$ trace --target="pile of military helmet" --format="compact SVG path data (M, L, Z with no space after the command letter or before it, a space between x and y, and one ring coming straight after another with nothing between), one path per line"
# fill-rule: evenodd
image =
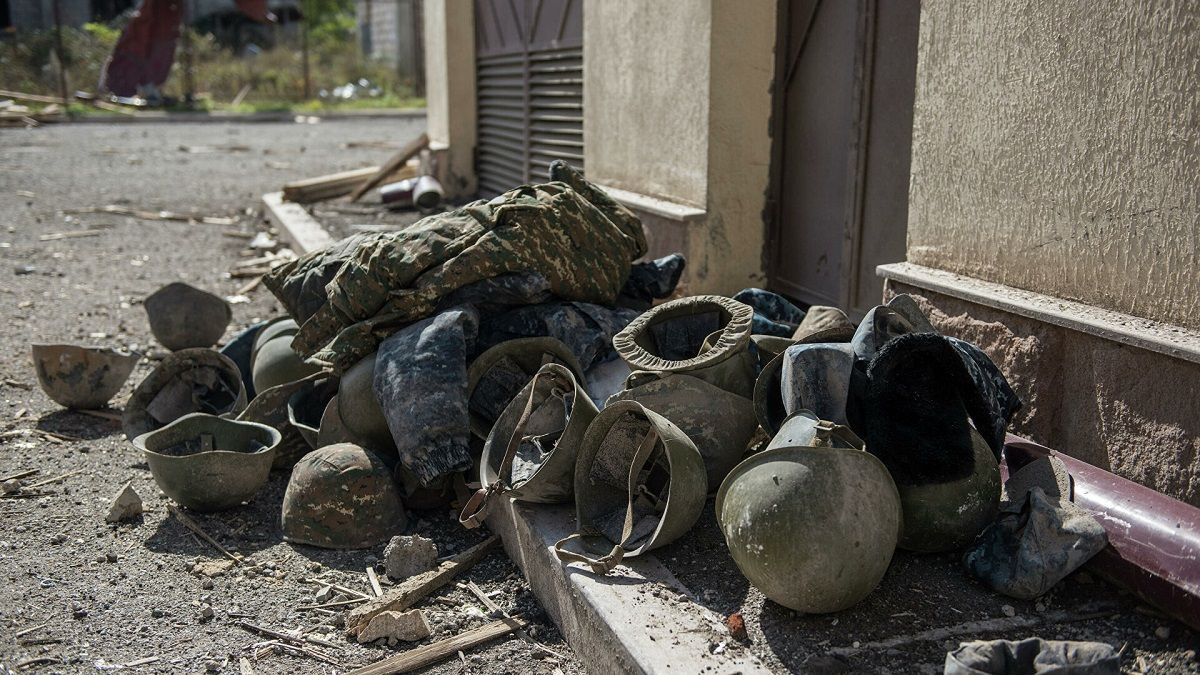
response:
M281 266L263 279L290 316L250 326L218 351L210 349L229 324L229 308L219 298L177 283L145 300L154 333L173 352L139 385L124 410L125 433L145 452L157 482L169 496L188 508L221 510L251 498L273 468L292 468L281 514L288 541L338 549L378 545L406 526L405 510L446 507L458 496L463 524L475 528L500 498L536 503L575 503L579 530L556 545L559 557L604 574L626 559L676 540L695 524L710 494L732 557L746 577L775 602L803 612L833 612L855 604L878 586L897 546L919 552L946 551L968 545L996 516L1001 489L997 462L1007 424L1021 404L992 362L975 346L937 333L907 295L871 310L856 328L837 308L814 307L805 312L766 290L749 289L732 297L692 296L650 306L675 293L685 261L677 255L635 264L648 250L641 224L635 216L562 162L552 164L550 181L425 218L404 231L356 235ZM462 476L478 473L480 487L471 495Z

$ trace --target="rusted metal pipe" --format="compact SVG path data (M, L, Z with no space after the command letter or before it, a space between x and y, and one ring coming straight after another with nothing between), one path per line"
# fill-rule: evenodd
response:
M1062 461L1074 481L1073 502L1090 512L1104 527L1108 535L1109 545L1085 565L1087 569L1132 592L1142 599L1195 629L1200 629L1200 509L1059 452L1009 433L1006 439L1003 470L1014 472L1030 462L1045 456L1055 456Z

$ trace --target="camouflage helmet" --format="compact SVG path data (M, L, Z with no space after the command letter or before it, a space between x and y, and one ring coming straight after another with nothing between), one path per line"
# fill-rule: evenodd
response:
M202 412L215 415L240 412L247 406L247 398L240 371L234 362L212 349L196 348L177 351L165 357L153 371L138 384L124 408L122 415L123 430L129 440L149 431L160 428L186 414L194 412Z
M377 456L361 447L348 443L340 443L315 450L299 460L293 470L284 497L282 508L282 528L285 541L335 549L362 549L381 544L405 528L406 518L398 489L387 466Z
M219 341L232 318L232 309L225 300L215 295L181 282L175 282L165 286L146 298L143 303L153 335L165 347L173 351L189 348L200 348L211 347Z
M913 485L897 483L903 511L903 528L898 547L920 553L930 553L954 550L970 544L981 531L994 520L998 512L1001 493L1001 481L998 463L992 451L980 434L972 428L970 432L974 461L974 470L964 478L948 482Z
M819 419L806 410L788 417L768 449L748 457L732 470L718 490L715 506L718 522L734 561L749 581L773 601L803 613L829 613L848 608L866 597L881 582L893 555L900 529L900 496L886 468L876 457L862 450L862 442L848 428Z
M64 407L79 409L102 408L121 389L139 360L139 356L109 348L80 346L60 344L34 344L30 350L39 384L50 398Z

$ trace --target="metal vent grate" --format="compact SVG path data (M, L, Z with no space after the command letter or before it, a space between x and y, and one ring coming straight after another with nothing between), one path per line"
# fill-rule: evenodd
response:
M551 161L561 158L582 169L583 162L583 117L581 0L527 0L514 2L476 1L478 134L476 165L480 195L494 196L521 184L546 180Z

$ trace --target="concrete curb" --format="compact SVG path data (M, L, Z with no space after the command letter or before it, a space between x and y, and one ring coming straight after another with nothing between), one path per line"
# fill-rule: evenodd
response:
M590 673L739 673L743 675L765 675L770 672L757 658L731 638L721 616L687 599L692 594L651 554L630 559L605 577L598 577L585 568L565 565L554 554L554 543L575 531L575 517L569 506L522 505L503 498L494 505L485 522L502 539L506 552L522 571L537 598ZM282 192L262 195L268 214L280 229L280 236L291 243L298 254L305 254L329 244L333 239L300 205L282 201Z
M314 117L322 120L375 119L387 118L404 119L423 117L427 114L423 107L413 109L386 109L301 113L287 111L255 113L197 112L168 112L158 111L138 112L132 115L113 114L109 115L93 115L69 117L54 124L84 124L201 123L267 123L294 122L297 117Z

